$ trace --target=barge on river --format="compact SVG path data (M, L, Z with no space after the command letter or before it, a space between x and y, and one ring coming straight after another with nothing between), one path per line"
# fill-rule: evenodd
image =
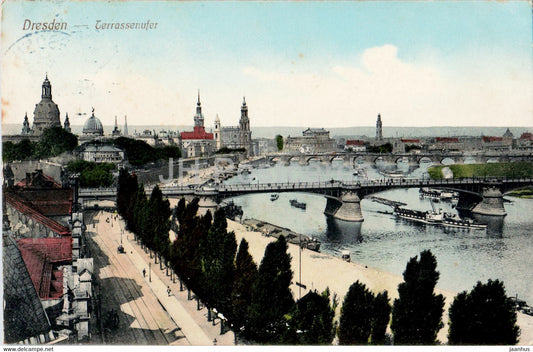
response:
M441 212L443 210L422 211L402 208L400 207L394 207L394 214L398 217L414 221L432 225L469 229L486 229L487 225L478 223L471 219L461 218L455 214Z

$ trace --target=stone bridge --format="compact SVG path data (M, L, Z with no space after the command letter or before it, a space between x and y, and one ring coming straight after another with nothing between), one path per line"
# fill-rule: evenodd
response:
M185 197L191 199L199 196L201 211L214 210L223 199L247 194L264 193L299 192L313 193L325 196L327 200L325 214L347 221L363 221L360 205L360 200L367 195L397 188L416 188L425 187L449 189L460 193L458 208L468 209L475 213L493 216L506 216L503 204L503 193L518 188L533 184L533 178L503 178L479 178L441 179L432 180L428 179L399 178L375 180L370 180L359 182L347 182L335 180L319 182L254 183L229 185L205 186L190 187L192 186L161 187L163 194L168 197ZM81 202L85 199L116 199L116 189L112 188L106 189L80 189L78 196ZM151 189L147 187L145 192L150 193Z
M270 163L277 161L283 163L283 165L289 165L292 161L297 159L300 165L307 165L312 160L316 160L326 164L330 164L335 160L343 160L344 164L353 166L357 161L361 161L369 163L375 163L379 161L390 163L396 163L401 161L416 165L426 161L436 165L441 165L445 159L451 159L456 164L463 164L466 159L474 160L475 163L485 163L491 160L497 162L533 161L533 153L529 152L478 152L474 153L452 152L415 153L389 154L358 152L350 152L303 154L270 154L265 156L265 160Z

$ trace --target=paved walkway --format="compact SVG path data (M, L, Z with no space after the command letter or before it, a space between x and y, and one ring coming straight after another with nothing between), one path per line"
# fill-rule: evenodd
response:
M117 215L117 220L109 213L101 211L98 215L101 226L99 230L103 230L107 235L116 239L117 247L120 242L120 234L123 230L122 243L126 253L121 255L127 257L137 272L142 274L144 268L147 274L143 279L145 284L151 291L179 327L190 345L198 346L213 345L234 345L234 335L231 330L220 336L220 320L216 318L215 323L207 321L207 308L197 309L197 300L188 300L187 290L179 291L179 283L177 279L175 283L166 275L167 269L160 270L160 263L155 264L153 259L135 242L133 234L124 230L124 223ZM113 220L108 223L105 221L108 217ZM171 295L166 291L169 286L171 290Z

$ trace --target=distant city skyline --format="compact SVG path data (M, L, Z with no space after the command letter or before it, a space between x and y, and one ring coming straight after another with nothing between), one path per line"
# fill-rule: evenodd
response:
M2 48L1 67L2 123L22 124L25 112L33 124L33 109L40 99L42 81L47 73L51 83L53 99L61 111L61 123L68 112L71 125L82 125L94 107L96 116L106 125L113 125L115 116L121 122L126 114L130 125L192 125L199 88L206 127L211 128L218 113L223 126L237 125L243 95L248 103L251 126L285 126L333 127L374 126L379 112L385 126L533 126L532 41L530 2L271 2L33 2L11 1L2 3ZM95 29L103 23L145 23L149 20L158 27L132 30ZM26 21L67 23L61 31L26 30Z

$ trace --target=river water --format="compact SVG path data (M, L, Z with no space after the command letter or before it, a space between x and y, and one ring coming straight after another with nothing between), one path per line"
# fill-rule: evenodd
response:
M393 211L390 207L364 199L360 202L365 222L357 223L337 220L323 214L327 200L321 195L302 193L281 193L278 200L271 202L269 194L258 194L235 197L234 202L243 207L244 218L255 218L288 228L299 233L316 236L322 243L321 252L340 257L341 250L349 250L353 261L393 273L402 275L408 260L426 249L430 249L437 259L440 276L438 286L444 289L455 291L471 290L477 281L486 282L489 278L503 280L508 295L515 295L533 305L533 199L506 198L505 208L508 214L504 219L478 218L481 222L488 223L488 228L484 230L474 230L447 228L408 221L382 212ZM294 160L289 167L279 163L271 167L254 169L251 174L242 174L225 181L229 184L255 182L278 182L340 180L353 181L362 176L354 176L352 167L345 165L336 159L331 165L325 165L317 161L312 161L307 165L300 165ZM362 164L368 179L384 178L378 170L392 170L401 171L408 177L427 177L428 163L417 166L399 163L395 165L377 163L377 165ZM406 203L409 209L431 210L430 199L420 198L418 189L397 189L374 194L377 196ZM306 210L290 207L289 199L296 199L307 204ZM441 202L434 205L448 212L455 212L451 203Z

